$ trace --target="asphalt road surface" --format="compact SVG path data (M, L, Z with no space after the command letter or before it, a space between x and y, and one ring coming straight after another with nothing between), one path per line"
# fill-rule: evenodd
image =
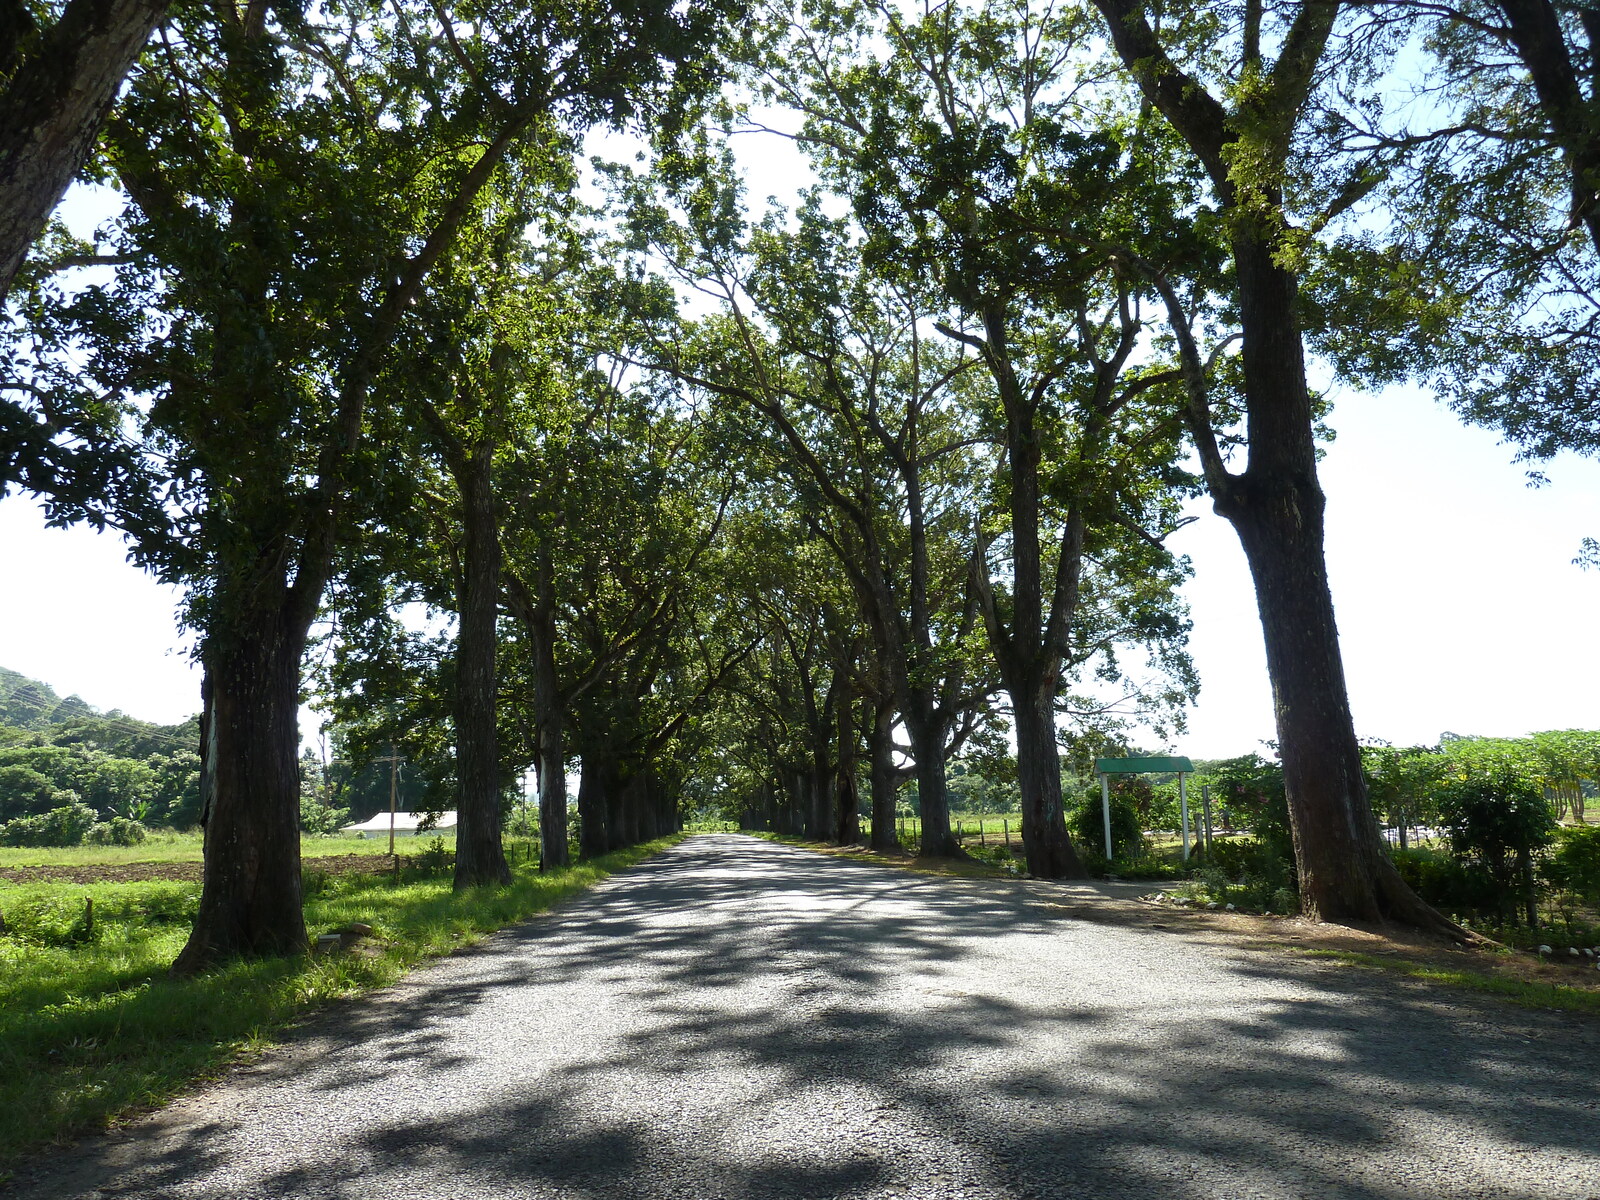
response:
M405 983L320 1019L263 1062L112 1137L92 1141L16 1184L25 1197L574 1198L725 1200L828 1197L1249 1198L1600 1198L1600 1034L1593 1019L1517 1009L1364 971L1233 947L1107 916L1092 893L1040 884L932 879L729 835L696 836L546 916L413 974Z

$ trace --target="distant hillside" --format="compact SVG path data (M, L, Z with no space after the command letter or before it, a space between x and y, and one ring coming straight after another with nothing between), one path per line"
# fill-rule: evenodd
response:
M134 718L116 709L103 713L74 694L63 698L47 683L29 677L0 666L0 743L16 741L19 730L43 736L51 744L81 743L122 756L167 753L180 749L197 750L198 735L197 722L194 718L176 725L163 725Z
M198 721L195 717L176 725L161 725L127 716L119 711L101 712L74 695L63 698L48 684L0 667L0 823L77 804L88 805L102 821L116 815L182 828L194 824L198 814L199 788Z
M76 695L64 700L46 683L29 678L0 666L0 724L31 730L44 730L58 721L99 714Z

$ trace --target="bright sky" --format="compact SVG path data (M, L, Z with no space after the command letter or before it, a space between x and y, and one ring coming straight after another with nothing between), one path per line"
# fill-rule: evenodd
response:
M1320 470L1328 502L1327 557L1357 732L1399 744L1433 744L1442 732L1513 736L1547 728L1600 728L1600 646L1594 627L1600 608L1600 574L1570 564L1585 536L1600 536L1600 463L1567 455L1543 468L1553 482L1533 490L1494 433L1464 426L1418 389L1397 388L1374 394L1344 393L1336 401L1332 423L1338 434ZM1194 507L1203 519L1176 535L1171 544L1194 560L1195 578L1186 588L1195 626L1191 646L1202 680L1202 695L1178 748L1198 758L1243 753L1273 737L1271 702L1259 625L1245 561L1231 528L1203 502Z

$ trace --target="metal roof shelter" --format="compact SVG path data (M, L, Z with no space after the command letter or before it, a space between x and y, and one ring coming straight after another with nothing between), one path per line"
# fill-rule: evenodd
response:
M1121 758L1100 758L1095 760L1095 770L1100 775L1105 839L1105 853L1108 864L1113 857L1109 801L1109 774L1174 773L1178 774L1182 833L1182 857L1185 862L1190 856L1189 823L1186 784L1187 774L1195 772L1191 759L1183 756L1149 756Z

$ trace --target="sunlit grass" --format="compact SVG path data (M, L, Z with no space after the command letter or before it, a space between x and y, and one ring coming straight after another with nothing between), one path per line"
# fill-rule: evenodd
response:
M294 1019L327 1002L391 982L411 966L530 916L679 840L669 837L542 876L525 861L515 864L513 885L453 894L447 873L427 878L363 874L314 878L304 908L312 936L358 920L374 926L375 936L359 953L235 963L195 979L173 980L166 973L186 938L200 889L197 883L162 881L115 884L0 884L0 908L9 930L0 940L0 1169L21 1156L159 1102L274 1040ZM85 899L94 900L93 929L84 920Z
M1600 1014L1600 991L1446 967L1394 957L1373 955L1337 949L1282 947L1292 953L1311 957L1336 960L1350 965L1373 968L1450 987L1493 995L1521 1006Z

